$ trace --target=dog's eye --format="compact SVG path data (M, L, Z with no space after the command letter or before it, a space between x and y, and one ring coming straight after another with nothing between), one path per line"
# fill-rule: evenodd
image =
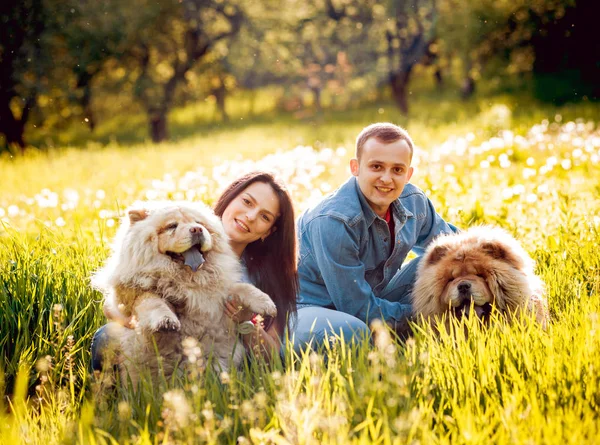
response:
M170 230L173 230L177 228L178 227L178 223L171 223L173 224L169 224L166 228Z

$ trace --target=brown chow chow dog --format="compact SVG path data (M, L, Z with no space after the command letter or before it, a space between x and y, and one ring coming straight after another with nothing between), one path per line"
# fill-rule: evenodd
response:
M534 314L538 322L545 328L549 319L543 283L534 273L534 262L514 238L504 230L489 226L472 227L459 234L438 237L428 248L419 265L416 282L412 294L413 314L435 322L444 314L452 314L456 316L467 316L472 310L484 322L488 321L493 307L509 319L524 310Z
M232 251L220 220L208 207L198 203L172 202L146 202L129 208L115 239L113 253L104 267L95 274L92 280L93 285L105 295L104 311L109 319L121 321L110 323L107 327L111 343L115 345L122 379L129 376L134 383L138 380L140 368L149 369L152 375L156 375L159 365L156 354L155 344L162 359L162 367L167 375L172 373L178 364L184 359L182 341L188 338L195 339L200 347L202 358L212 354L215 360L215 367L228 370L231 359L235 366L240 364L245 350L237 338L235 325L224 313L224 303L229 295L238 295L243 304L255 312L272 316L276 315L276 308L270 297L250 284L240 283L241 271L239 261ZM130 316L135 330L123 326Z

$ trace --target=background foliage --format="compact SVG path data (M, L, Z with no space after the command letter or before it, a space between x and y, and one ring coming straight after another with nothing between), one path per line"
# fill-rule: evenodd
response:
M181 136L172 125L174 108L206 100L215 106L211 122L228 121L234 109L229 97L248 97L248 103L242 115L248 118L261 111L256 108L256 95L268 87L273 100L268 109L292 112L297 119L320 114L323 109L344 109L360 107L362 103L389 97L404 114L408 116L416 72L431 77L431 91L450 90L466 98L474 94L482 79L506 91L506 78L533 90L538 98L555 103L596 100L599 92L598 46L588 43L593 30L591 3L585 0L485 1L427 0L259 0L134 0L126 2L111 0L6 0L0 8L0 148L17 152L29 143L39 147L61 144L58 135L70 143L79 143L68 134L87 126L86 140L103 140L95 131L114 116L137 114L147 127L136 139L158 141Z
M184 0L134 1L8 0L0 3L0 214L0 444L39 443L237 443L241 444L400 443L469 444L507 443L594 444L600 434L600 261L596 251L600 242L600 149L597 48L589 38L595 16L588 1L312 0L306 1ZM546 332L531 323L509 327L500 323L485 331L471 321L468 338L451 334L439 336L421 326L413 339L397 343L383 327L374 325L375 341L352 346L337 338L328 350L294 356L269 364L254 360L226 375L207 371L207 363L195 362L171 380L146 381L138 388L110 387L111 374L90 374L90 343L94 331L105 322L99 294L91 289L88 277L104 261L124 209L137 199L188 199L212 203L229 181L253 169L274 170L288 185L299 213L345 181L357 133L369 122L390 121L406 127L416 142L414 183L425 190L445 218L462 227L485 222L502 226L514 234L531 254L545 283L553 321Z

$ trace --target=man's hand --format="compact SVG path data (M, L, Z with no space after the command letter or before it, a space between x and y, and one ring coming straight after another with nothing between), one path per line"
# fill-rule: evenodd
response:
M240 323L245 321L249 321L253 318L254 314L249 308L243 306L238 296L229 296L225 303L225 314L235 322Z

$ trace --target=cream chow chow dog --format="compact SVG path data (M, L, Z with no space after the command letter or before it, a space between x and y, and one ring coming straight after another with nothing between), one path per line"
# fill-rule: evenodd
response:
M459 234L442 236L436 239L427 249L419 265L416 282L412 292L413 314L436 322L443 314L458 316L468 315L472 310L482 321L488 321L493 307L509 319L523 311L531 313L542 326L546 327L549 318L543 283L534 272L534 262L517 241L508 233L500 228L489 226L472 227Z
M163 359L161 365L168 376L183 359L182 341L189 337L198 340L203 356L213 355L215 365L226 371L231 364L239 365L244 353L244 346L237 340L235 324L224 314L224 304L229 295L237 295L243 304L255 312L272 316L276 315L276 308L270 297L250 284L240 283L241 271L239 261L231 249L220 220L208 207L198 203L168 202L139 203L129 208L115 239L112 253L105 266L94 275L91 283L105 295L104 312L110 320L133 320L134 329L123 328L123 323L111 322L107 327L111 343L117 347L118 362L122 378L128 374L132 381L137 381L141 367L156 375L159 366L155 346Z

